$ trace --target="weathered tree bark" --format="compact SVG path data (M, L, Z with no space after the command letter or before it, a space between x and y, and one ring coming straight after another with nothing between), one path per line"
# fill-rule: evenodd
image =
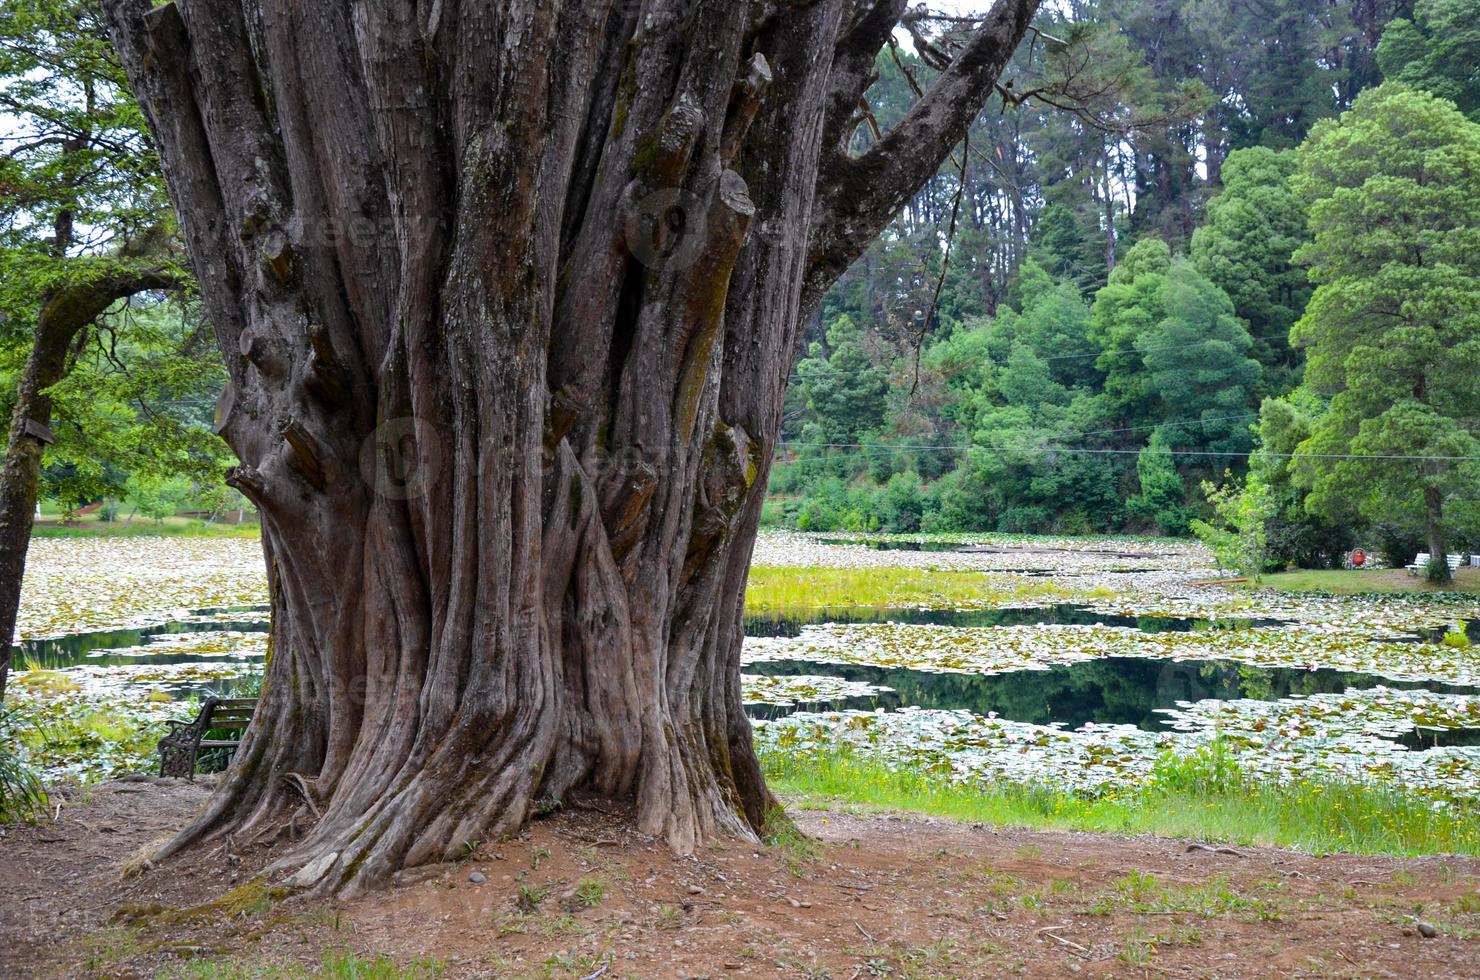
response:
M295 885L350 892L391 872L518 829L539 808L584 793L630 801L637 826L684 851L717 834L753 838L771 807L739 696L741 600L799 322L825 289L939 165L980 107L1027 26L1037 0L1002 0L918 107L863 157L846 155L855 109L904 0L582 2L195 0L153 8L149 0L106 0L115 39L154 128L202 289L232 376L217 421L242 463L230 477L262 512L274 633L262 705L222 789L165 855L214 834L274 835L305 791L322 817L272 865Z
M58 289L42 301L32 349L21 374L0 481L0 641L0 701L5 694L21 593L21 586L39 491L42 456L50 435L52 401L46 391L64 378L72 348L79 334L117 301L144 291L174 288L178 280L164 268L147 268L136 271L121 269Z

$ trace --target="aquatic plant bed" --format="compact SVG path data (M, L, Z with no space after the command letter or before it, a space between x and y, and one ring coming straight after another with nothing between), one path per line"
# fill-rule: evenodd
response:
M1048 785L1089 798L1138 790L1163 766L1216 742L1236 772L1275 783L1310 775L1414 792L1437 805L1480 798L1480 656L1468 642L1479 639L1480 597L1462 593L1333 595L1202 584L1218 574L1208 553L1188 542L1140 539L811 536L787 533L761 536L752 570L741 690L764 750L818 760L844 749L887 766L941 773L965 788L1006 781ZM39 541L33 551L23 599L18 670L10 705L30 756L52 773L96 777L152 765L153 742L165 717L187 717L206 691L235 692L260 671L268 640L260 551L250 539L88 538Z
M1043 670L1053 666L1113 656L1131 656L1171 660L1226 660L1264 667L1321 668L1372 674L1398 681L1435 682L1450 686L1480 687L1480 657L1472 647L1458 648L1441 643L1362 640L1343 630L1303 624L1277 628L1215 628L1153 632L1117 626L1044 624L1028 626L969 627L882 623L805 625L796 637L769 637L748 639L742 659L747 665L778 659L909 668L914 670L990 674L1014 670Z
M1436 806L1459 800L1472 807L1480 797L1480 754L1472 747L1439 746L1416 752L1399 739L1419 729L1480 728L1480 700L1472 696L1374 690L1268 702L1255 700L1204 702L1165 711L1176 730L1155 732L1128 725L1088 724L1072 730L962 711L906 707L896 711L797 712L780 719L754 721L761 749L814 759L822 766L830 754L844 747L890 768L939 772L962 784L988 787L1001 782L1040 785L1091 796L1133 790L1149 782L1157 766L1195 755L1216 741L1223 746L1231 766L1243 775L1280 781L1320 778L1402 787L1428 795Z
M17 640L57 637L81 632L153 625L181 618L190 610L266 604L268 596L260 542L252 539L224 538L139 537L44 538L33 541L29 551L17 627Z

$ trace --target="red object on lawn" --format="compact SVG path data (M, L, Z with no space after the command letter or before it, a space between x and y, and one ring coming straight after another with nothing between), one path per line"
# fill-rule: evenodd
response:
M1360 568L1365 564L1366 558L1365 552L1361 549L1357 549L1352 553L1351 560L1354 566Z

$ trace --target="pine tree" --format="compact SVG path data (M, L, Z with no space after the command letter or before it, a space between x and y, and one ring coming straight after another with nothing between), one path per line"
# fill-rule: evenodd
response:
M1306 383L1330 404L1300 448L1297 475L1311 490L1307 505L1316 512L1337 513L1352 501L1370 521L1406 519L1421 527L1434 560L1431 575L1446 580L1450 572L1442 558L1455 532L1472 521L1480 475L1480 317L1480 125L1465 118L1452 103L1394 82L1365 93L1341 120L1320 124L1301 151L1295 187L1309 203L1314 240L1298 251L1317 287L1293 337L1308 353Z

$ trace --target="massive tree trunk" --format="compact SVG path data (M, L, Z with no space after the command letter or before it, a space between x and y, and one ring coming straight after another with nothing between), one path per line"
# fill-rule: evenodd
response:
M52 436L50 431L52 400L46 391L65 377L73 346L79 335L114 303L139 292L171 288L179 283L164 267L132 271L122 267L55 290L42 301L32 347L20 377L0 481L0 701L5 692L18 613L23 575L39 493L42 457ZM136 248L124 248L121 258L134 258Z
M322 816L273 865L298 886L352 891L391 872L518 829L536 810L582 792L629 801L638 827L683 851L714 835L754 836L771 807L738 691L742 593L801 316L935 169L982 106L1037 3L1001 0L919 106L865 156L846 155L855 109L904 0L553 2L474 0L194 0L153 8L149 0L106 0L115 40L150 118L232 382L218 407L218 427L242 461L229 477L262 512L274 631L262 705L223 787L166 854L213 834L275 834L291 807Z

